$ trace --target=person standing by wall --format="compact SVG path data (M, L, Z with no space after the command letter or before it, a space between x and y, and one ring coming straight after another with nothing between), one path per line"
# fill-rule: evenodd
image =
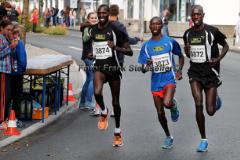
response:
M36 32L36 28L38 23L38 16L39 12L38 14L38 9L35 7L32 12L31 16L32 26L32 32Z
M239 43L240 41L240 11L239 13L239 17L237 23L235 27L235 33L236 39L236 43Z
M165 8L163 11L161 16L160 17L163 23L162 33L165 35L168 35L169 37L168 23L171 13L169 9L170 8Z

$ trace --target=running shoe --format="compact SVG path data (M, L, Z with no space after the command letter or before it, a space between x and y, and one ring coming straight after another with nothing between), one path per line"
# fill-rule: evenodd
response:
M174 105L175 104L170 110L171 114L171 119L173 122L177 122L179 118L179 112L177 104L177 102L174 98L173 101Z
M113 146L115 147L119 147L123 145L122 139L122 135L121 132L119 133L114 133L114 137Z
M110 116L110 117L114 117L114 110L112 110Z
M106 130L108 126L108 114L109 110L107 108L107 114L106 115L102 114L100 115L98 123L98 128L101 130Z
M163 149L171 149L173 146L173 142L174 140L172 136L169 136L165 138L164 143L162 146Z
M197 152L206 152L208 149L208 140L206 139L202 139L200 142L200 143L197 149Z
M100 116L101 112L100 108L95 108L90 114L90 115L95 117Z
M218 111L222 106L222 101L220 97L218 95L216 98L216 110Z

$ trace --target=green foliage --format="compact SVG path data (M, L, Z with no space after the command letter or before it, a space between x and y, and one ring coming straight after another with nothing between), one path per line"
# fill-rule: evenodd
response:
M25 26L26 32L28 32L32 30L32 22L30 20L31 15L29 14L27 17L26 25ZM19 25L20 24L22 24L22 16L21 14L18 18Z
M54 35L65 35L67 33L67 29L61 26L55 26L57 27L53 27L45 28L44 32L45 34Z
M44 30L47 28L43 27L39 26L41 25L37 25L36 30L37 33L41 33L45 31Z

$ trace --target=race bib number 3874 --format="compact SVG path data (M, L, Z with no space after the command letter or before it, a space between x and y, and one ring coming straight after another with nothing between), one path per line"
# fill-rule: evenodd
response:
M206 53L205 46L203 45L191 45L190 50L190 60L195 63L202 63L206 62Z
M94 42L93 47L93 53L96 57L96 59L106 59L110 57L112 57L112 49L108 46L107 41L103 42Z

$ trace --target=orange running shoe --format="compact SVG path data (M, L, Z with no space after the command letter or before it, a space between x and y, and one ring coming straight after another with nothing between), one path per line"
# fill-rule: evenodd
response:
M108 112L109 112L107 108L107 115L105 115L101 114L99 118L98 124L98 128L101 130L106 130L108 127Z
M119 133L114 133L114 137L113 146L115 147L119 147L123 145L122 139L122 135L121 132Z

